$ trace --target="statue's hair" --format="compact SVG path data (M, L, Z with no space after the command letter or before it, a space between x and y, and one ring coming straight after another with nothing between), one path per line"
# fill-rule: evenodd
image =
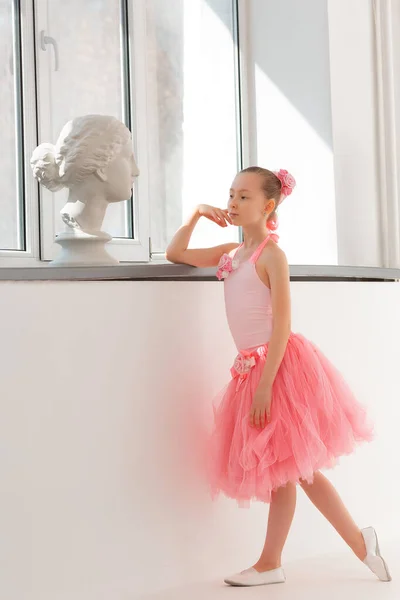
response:
M131 134L127 127L115 117L104 115L86 115L71 120L63 128L55 145L48 143L42 143L34 150L30 162L34 176L39 182L51 191L55 191L79 183L98 169L106 167L121 151L122 147L131 139Z

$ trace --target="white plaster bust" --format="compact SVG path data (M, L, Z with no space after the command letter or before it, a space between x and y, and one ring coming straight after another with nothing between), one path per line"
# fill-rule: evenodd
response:
M66 234L57 235L56 241L60 243L68 239L69 232L74 239L81 238L106 242L112 239L110 235L100 230L109 204L130 199L134 178L140 174L133 153L131 134L127 127L115 117L104 115L85 115L69 121L63 128L55 145L48 143L41 143L34 151L30 161L34 176L43 186L54 192L66 187L69 191L68 201L60 212L66 227ZM73 264L80 264L80 260L75 257Z

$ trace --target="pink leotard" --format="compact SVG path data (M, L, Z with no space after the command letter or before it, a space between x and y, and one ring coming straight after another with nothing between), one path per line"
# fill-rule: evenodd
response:
M224 292L226 312L229 327L238 351L252 349L268 342L272 332L273 319L271 301L271 291L260 279L256 270L256 262L264 247L271 237L277 242L278 237L274 234L269 234L254 252L250 258L240 263L237 269L231 271L224 282ZM243 243L236 248L232 258L233 258Z

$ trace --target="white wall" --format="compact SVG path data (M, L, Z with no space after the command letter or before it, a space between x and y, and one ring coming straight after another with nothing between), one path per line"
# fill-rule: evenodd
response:
M393 55L395 72L398 76L400 72L400 4L398 3L392 4L393 16L393 31L394 57ZM396 133L397 145L396 145L398 161L398 171L400 174L400 96L400 76L395 77L395 101L397 109L396 118Z
M279 209L280 222L279 233L291 264L340 264L337 235L331 110L330 67L327 0L279 0L250 0L249 5L250 35L248 41L251 73L250 88L254 90L249 111L254 112L252 136L255 140L256 151L252 161L271 170L282 168L289 170L298 182L295 192Z
M3 282L0 286L0 321L1 343L0 380L2 385L0 426L2 491L0 516L1 596L10 600L77 600L122 599L201 579L210 580L253 563L262 547L269 507L255 503L249 510L238 508L234 501L223 498L212 504L201 476L197 442L210 424L212 396L226 383L235 353L224 315L222 284L215 282ZM377 429L377 441L364 445L332 471L325 471L339 490L360 526L374 525L379 531L382 544L399 534L398 509L400 492L393 475L400 467L398 380L398 357L400 285L393 283L293 283L293 329L313 339L344 373L360 399L369 407ZM299 489L297 513L285 550L284 561L347 548Z
M382 266L380 230L377 118L373 11L371 0L251 0L249 4L249 37L248 41L250 101L253 147L252 161L271 169L286 168L294 174L298 184L294 194L283 203L279 210L281 219L280 234L291 264L330 264L368 266Z
M327 0L328 10L331 94L334 160L339 264L367 266L382 266L382 250L380 236L381 226L378 158L379 146L377 135L378 113L376 93L375 40L372 0Z

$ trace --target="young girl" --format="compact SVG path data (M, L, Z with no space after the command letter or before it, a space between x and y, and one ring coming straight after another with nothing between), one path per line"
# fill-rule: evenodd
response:
M201 204L188 221L176 233L166 251L167 260L199 267L218 266L217 277L223 279L227 319L238 353L231 369L231 380L213 401L214 425L207 464L212 498L221 492L236 500L239 506L249 506L250 499L270 503L266 540L260 557L254 565L223 580L230 585L250 586L284 582L285 575L281 565L281 555L294 514L297 483L359 558L382 581L392 580L387 565L380 552L374 527L359 529L333 486L319 470L336 466L339 456L352 453L358 443L373 440L373 427L364 408L353 395L340 373L314 344L301 335L291 332L289 269L285 254L276 243L277 207L294 189L296 180L286 171L272 172L264 168L250 167L239 172L232 183L227 210ZM224 227L230 224L243 227L244 240L241 244L229 243L202 249L187 249L192 232L201 215Z

